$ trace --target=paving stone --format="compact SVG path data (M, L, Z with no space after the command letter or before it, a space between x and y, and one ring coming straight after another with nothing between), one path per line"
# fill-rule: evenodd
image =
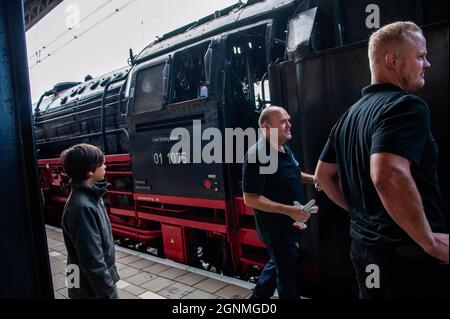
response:
M158 291L167 287L175 283L174 281L164 278L160 277L156 277L156 278L151 280L140 286L141 287L147 290L154 292L158 292Z
M49 236L56 241L61 242L65 241L64 240L63 237L64 236L60 234L57 234Z
M159 291L158 290L158 294L169 299L180 299L185 296L187 295L195 289L190 286L188 286L181 283L176 283L174 284Z
M120 279L117 283L116 281L116 285L118 289L122 289L127 286L131 284L130 283L124 280Z
M140 271L136 269L131 267L126 267L118 271L119 275L121 279L125 279L134 275L138 273Z
M65 263L67 259L67 256L63 254L60 254L60 255L53 257L60 261L64 262Z
M56 249L57 251L64 255L67 255L67 252L65 247Z
M140 295L146 292L146 290L140 287L130 284L121 289L132 294L136 296Z
M153 274L158 274L163 271L168 269L172 267L163 264L155 263L155 264L145 268L142 270L149 272Z
M59 243L61 244L57 244L52 247L52 250L55 251L62 251L66 250L65 244L63 243Z
M182 297L182 299L215 299L218 297L214 295L198 289L195 289L195 290L186 295L187 296Z
M150 291L148 291L138 296L139 298L144 299L166 299L166 298Z
M143 272L139 273L130 277L126 278L126 281L132 284L137 285L141 285L155 278L156 276L152 274L146 272Z
M116 262L115 264L117 268L117 270L120 270L127 267L128 266L119 262Z
M155 264L155 262L146 259L142 259L131 263L129 263L129 266L140 269L143 269L150 266Z
M66 299L69 299L68 294L67 288L61 288L63 289L59 289L57 292L61 295Z
M61 242L57 241L56 240L53 244L49 245L49 249L53 250L54 251L60 248L65 247L65 244Z
M52 275L65 273L66 266L63 262L59 260L52 263L51 264L51 271Z
M67 287L65 282L66 278L64 275L60 274L56 274L52 276L53 283L53 287L55 291L59 290L59 289Z
M61 261L55 257L49 256L50 265L52 266L54 263L57 263Z
M65 297L57 292L54 292L54 298L57 299L67 299Z
M176 278L175 280L176 280L184 284L192 286L208 278L204 276L194 273L188 273L186 274Z
M124 264L126 264L128 265L136 261L141 260L141 258L136 256L131 255L124 257L117 260Z
M139 299L138 297L130 293L120 289L118 289L120 299Z
M56 251L53 251L49 253L49 256L54 257L63 255L61 253Z
M202 281L195 285L194 286L194 287L205 291L210 293L214 293L221 289L227 285L227 283L212 278L208 278L208 279Z
M129 256L130 254L120 251L116 250L115 253L116 259L118 259Z
M215 293L217 295L226 299L242 299L250 293L250 290L234 285L229 284L220 290Z
M158 272L158 276L164 277L170 279L174 279L188 273L188 271L181 269L172 267L159 273Z

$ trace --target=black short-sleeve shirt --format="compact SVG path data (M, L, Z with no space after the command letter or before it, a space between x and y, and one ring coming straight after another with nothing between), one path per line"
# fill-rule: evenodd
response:
M430 130L430 116L428 107L425 102L418 97L407 93L396 86L391 84L384 83L372 85L363 89L363 95L361 99L345 112L333 128L321 156L321 161L338 164L343 191L348 205L351 222L350 234L352 238L367 244L380 245L392 243L409 243L413 240L394 222L383 206L370 177L370 156L375 153L386 152L396 154L410 160L412 176L416 184L422 199L426 216L433 231L438 232L445 232L445 224L442 213L441 193L438 185L437 170L438 152L436 144Z
M265 139L261 139L250 148L245 156L243 167L243 192L262 195L275 202L290 205L295 201L301 202L302 193L300 164L295 158L291 150L284 144L285 153L279 152L273 149L277 155L278 165L276 171L272 174L261 174L260 168L266 166L259 161L257 156L259 148L263 148L265 153L269 153L267 149L270 145ZM258 234L261 240L267 244L272 246L282 242L291 241L298 241L299 237L299 230L293 226L294 220L287 216L275 213L271 213L260 211L255 209L255 218Z

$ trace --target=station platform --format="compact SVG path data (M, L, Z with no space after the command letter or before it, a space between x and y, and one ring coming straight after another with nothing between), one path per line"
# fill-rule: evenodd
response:
M255 284L214 273L193 267L121 247L116 245L116 264L121 280L117 283L120 299L248 299ZM65 281L65 271L67 254L61 229L50 226L46 226L48 244L55 299L68 299Z

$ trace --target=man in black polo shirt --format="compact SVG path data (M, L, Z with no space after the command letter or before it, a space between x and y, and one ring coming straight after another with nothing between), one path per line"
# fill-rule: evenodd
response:
M290 116L282 107L270 106L262 111L259 120L259 126L263 129L264 137L251 147L246 154L243 169L243 186L244 200L246 205L255 209L255 217L258 234L260 238L267 246L270 259L263 270L250 298L259 299L267 299L273 296L276 288L280 299L296 299L300 298L298 274L298 250L299 230L293 226L294 221L305 222L309 219L311 213L317 212L317 206L298 208L292 204L295 200L301 202L301 183L313 183L313 176L302 172L297 161L285 143L292 138L291 131ZM276 156L277 168L273 174L264 174L263 167L258 155L262 152L267 154L272 150Z
M430 130L430 116L428 107L424 101L411 93L423 87L425 71L431 66L427 60L426 41L420 28L409 22L398 22L383 27L372 35L369 42L369 54L372 77L372 85L362 90L363 97L344 114L333 128L321 156L315 175L320 186L335 203L350 213L351 257L356 273L361 298L415 298L448 297L448 267L449 255L449 239L444 222L437 176L437 148Z

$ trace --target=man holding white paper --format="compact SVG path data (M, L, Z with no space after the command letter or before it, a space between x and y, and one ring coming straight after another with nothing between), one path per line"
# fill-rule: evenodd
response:
M290 116L282 107L270 106L262 111L259 120L259 125L263 133L263 137L249 149L245 157L243 168L243 189L244 201L247 206L254 208L256 225L259 237L266 244L270 258L261 274L252 294L251 299L270 299L277 288L280 299L296 299L300 298L298 271L299 252L298 254L299 228L306 228L304 224L312 214L317 212L318 208L313 199L303 207L301 203L302 183L315 183L312 175L301 172L299 163L295 158L292 152L285 143L292 138L291 131ZM262 152L268 153L271 151L277 152L277 170L271 174L264 174L260 169L264 164L256 158ZM295 226L294 221L300 225Z

